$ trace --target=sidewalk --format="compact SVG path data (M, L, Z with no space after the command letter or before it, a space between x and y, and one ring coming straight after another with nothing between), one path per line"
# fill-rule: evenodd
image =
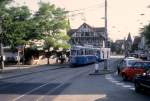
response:
M45 71L49 70L53 70L63 68L67 68L68 66L68 64L51 64L53 65L49 64L51 65L15 65L7 66L2 70L0 70L0 80L6 79L13 78L20 76L28 75L31 74Z
M102 62L98 64L99 68L97 71L94 71L88 75L100 75L111 74L115 72L116 71L115 66L117 66L113 64L117 64L119 60L115 60L111 61L109 59L107 64L108 66L106 70L104 68L104 62ZM94 66L96 65L95 63ZM101 67L103 68L100 68Z

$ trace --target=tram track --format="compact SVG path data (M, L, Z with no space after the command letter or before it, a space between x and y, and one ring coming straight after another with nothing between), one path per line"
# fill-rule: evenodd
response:
M0 80L1 84L0 82L0 90L7 89L5 88L12 87L14 85L25 82L33 80L35 80L35 78L40 77L42 77L43 73L45 76L45 74L50 76L55 74L55 71L52 70L59 70L57 69L43 69L45 70L40 70L40 73L39 71L34 73L24 75L18 76L14 78L12 78ZM58 69L63 72L64 70L65 69L60 69L62 70ZM18 83L13 83L16 82ZM65 70L66 72L66 69ZM35 76L32 76L33 75Z
M47 71L49 70L45 71L45 70L42 72L43 71L34 73L33 72L32 75L35 75L33 76L29 75L25 75L20 77L12 78L1 81L2 82L4 82L0 84L0 90L3 90L9 87L16 86L14 85L19 85L19 83L24 83L28 81L32 81L33 80L38 79L38 77L43 77L41 76L51 74L49 76L53 75L54 73L55 75L55 71ZM62 70L61 70L62 72L64 71ZM31 76L31 77L30 77L28 76Z
M2 78L0 78L0 81L3 80L15 78L22 76L24 76L31 75L36 73L43 72L51 70L55 70L65 68L67 68L67 66L63 66L61 67L51 68L39 70L37 71L38 70L28 72L28 73L19 74L8 77Z
M80 68L76 68L78 69L73 69L73 70L58 76L59 78L48 80L51 82L46 82L39 86L34 88L34 89L31 90L25 93L24 94L17 97L12 100L13 101L23 101L28 100L28 96L29 98L30 100L30 96L29 95L32 93L37 91L41 89L45 89L43 88L46 87L46 86L54 83L55 82L59 84L55 86L57 87L52 88L54 89L49 88L47 91L46 93L45 91L45 95L53 93L58 89L65 85L66 84L71 80L72 80L77 77L85 73L89 72L90 69L89 68L85 70L84 68L83 70ZM34 101L38 101L44 98L44 97L43 93L42 96L36 98L35 96ZM77 74L74 74L75 73Z

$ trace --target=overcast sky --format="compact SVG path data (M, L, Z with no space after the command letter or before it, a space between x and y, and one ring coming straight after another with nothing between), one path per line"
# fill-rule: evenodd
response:
M124 39L124 37L128 37L127 36L130 31L132 37L133 37L139 33L139 28L140 28L147 24L150 20L150 8L147 8L148 5L150 5L150 0L108 0L108 27L109 35L113 40L120 39ZM104 1L106 0L40 0L43 2L49 2L55 4L59 7L65 8L66 10L75 12L70 13L69 18L71 23L71 27L73 28L77 28L78 27L84 22L85 22L92 26L99 27L103 27L104 25L104 19L102 19L104 16ZM41 1L39 0L14 0L19 4L17 5L21 5L24 4L29 6L31 10L37 10L38 8L37 2ZM79 11L74 11L77 10Z

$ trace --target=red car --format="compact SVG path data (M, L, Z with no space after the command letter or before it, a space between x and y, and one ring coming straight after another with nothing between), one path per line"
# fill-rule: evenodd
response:
M140 61L136 62L129 67L125 68L121 71L121 73L123 80L133 80L134 79L136 75L144 73L146 70L150 68L150 61Z

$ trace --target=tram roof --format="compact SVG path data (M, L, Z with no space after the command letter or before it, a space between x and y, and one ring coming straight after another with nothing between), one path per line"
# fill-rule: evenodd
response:
M79 50L80 49L93 49L97 50L101 48L97 48L86 46L82 46L76 45L78 46L72 46L71 49Z

